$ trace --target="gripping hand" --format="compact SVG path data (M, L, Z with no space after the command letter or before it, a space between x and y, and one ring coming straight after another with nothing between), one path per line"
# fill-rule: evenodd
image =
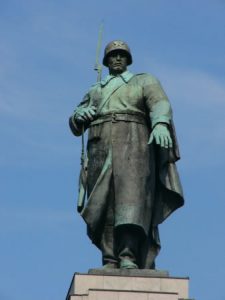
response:
M172 148L173 144L170 133L166 124L164 124L158 123L154 128L151 134L149 139L148 144L151 144L155 139L156 144L162 146L160 147L168 148Z
M74 120L79 123L82 124L90 122L94 119L94 117L96 114L96 107L94 106L90 106L88 107L78 107L75 112L74 116Z

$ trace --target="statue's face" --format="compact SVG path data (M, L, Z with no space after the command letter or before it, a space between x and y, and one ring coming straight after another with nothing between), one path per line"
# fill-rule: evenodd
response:
M113 75L115 75L123 73L127 68L127 57L126 52L119 50L115 50L109 54L107 62L108 62L109 73Z

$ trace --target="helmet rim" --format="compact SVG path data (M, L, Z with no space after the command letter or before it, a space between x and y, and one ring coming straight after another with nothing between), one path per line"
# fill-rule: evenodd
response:
M129 46L124 42L120 40L114 40L107 44L107 46L105 48L103 61L103 65L107 67L108 67L108 65L107 60L110 54L114 51L120 50L125 52L128 59L127 64L128 65L132 64L132 57Z

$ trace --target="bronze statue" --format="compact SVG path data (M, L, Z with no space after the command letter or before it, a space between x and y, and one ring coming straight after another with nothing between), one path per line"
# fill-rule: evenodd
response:
M70 127L74 135L79 136L88 128L87 156L85 162L87 169L83 168L81 176L81 186L87 190L87 202L85 206L81 205L81 214L87 225L88 235L92 241L102 252L103 268L146 268L155 269L155 258L160 249L158 226L176 209L182 206L184 202L180 182L175 163L179 158L179 152L173 123L170 103L158 80L150 74L143 73L133 74L126 69L132 62L131 51L126 43L122 41L114 41L106 45L103 63L109 70L109 76L93 85L75 110L69 121Z

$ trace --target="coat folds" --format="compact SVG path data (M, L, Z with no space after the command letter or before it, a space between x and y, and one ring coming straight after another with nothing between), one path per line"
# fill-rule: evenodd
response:
M141 260L139 264L142 268L152 268L160 247L160 243L158 231L158 225L164 221L173 211L182 206L184 202L181 185L175 163L179 158L179 154L174 127L172 121L172 114L169 102L160 84L153 76L146 74L132 75L128 80L113 89L111 93L107 91L107 101L102 94L104 87L98 85L90 92L81 105L88 105L95 102L101 108L95 121L88 125L89 129L87 148L88 162L87 181L87 202L81 214L87 224L88 234L94 244L100 248L100 241L109 199L114 198L114 227L130 224L136 225L143 231L145 238L141 252ZM149 145L148 141L152 128L159 122L167 123L173 140L173 148L169 150L158 146L153 143ZM71 128L75 135L80 135L79 125L70 119Z

